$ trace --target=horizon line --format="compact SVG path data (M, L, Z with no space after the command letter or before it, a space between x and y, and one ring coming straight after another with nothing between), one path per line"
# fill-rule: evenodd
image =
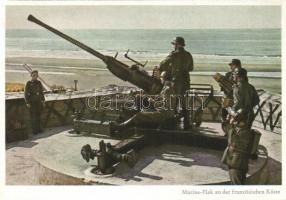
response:
M277 28L272 27L274 28L264 27L266 28L58 28L56 29L63 30L253 30L270 29L278 29L282 30L282 28L281 27ZM44 30L46 29L40 28L5 28L5 30Z

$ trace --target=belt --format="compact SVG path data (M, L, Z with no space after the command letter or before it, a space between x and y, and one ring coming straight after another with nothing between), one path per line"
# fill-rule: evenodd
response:
M250 153L246 151L238 148L231 144L227 146L229 146L229 149L231 152L236 151L239 153L248 154Z
M37 96L41 94L38 92L35 93L31 93L31 96L36 95L37 95Z

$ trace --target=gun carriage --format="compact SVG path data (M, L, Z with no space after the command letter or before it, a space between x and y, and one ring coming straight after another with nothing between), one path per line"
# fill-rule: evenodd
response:
M226 138L222 136L214 136L200 133L200 129L195 128L201 126L202 120L202 112L213 99L214 94L213 87L208 84L191 84L188 96L191 102L191 122L194 128L187 131L181 129L179 119L174 116L175 125L171 127L160 126L151 128L141 127L134 127L127 130L123 130L115 139L120 139L118 143L112 145L101 140L99 143L99 150L92 149L91 145L87 144L82 147L80 152L83 159L88 162L93 159L97 158L97 165L92 172L98 174L112 174L117 164L121 162L126 162L130 167L134 166L137 160L136 152L149 144L161 144L165 142L209 148L220 150L224 149L227 143ZM120 122L127 119L142 109L142 105L135 104L131 110L122 110L123 105L130 96L137 98L146 95L150 96L159 94L163 87L162 83L158 77L158 72L154 70L151 76L144 68L147 62L143 64L128 56L129 49L124 56L136 64L130 66L116 59L117 54L113 57L101 54L101 53L46 24L29 14L28 20L37 24L43 27L103 61L110 72L122 80L129 82L137 87L133 90L121 95L126 98L117 99L119 110L111 111L100 109L96 109L88 116L83 116L80 110L74 113L74 131L67 136L74 137L78 137L87 135L95 137L99 137L114 138L110 133L109 122L114 120ZM232 83L225 80L222 75L217 74L213 77L230 93L232 89ZM193 103L201 97L205 99L199 103ZM102 101L101 97L95 96L94 101ZM119 95L116 91L112 96ZM146 99L142 99L143 105Z

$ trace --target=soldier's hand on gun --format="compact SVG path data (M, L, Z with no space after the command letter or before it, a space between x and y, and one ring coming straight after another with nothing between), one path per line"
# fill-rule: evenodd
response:
M31 107L31 105L27 103L26 105L29 110Z

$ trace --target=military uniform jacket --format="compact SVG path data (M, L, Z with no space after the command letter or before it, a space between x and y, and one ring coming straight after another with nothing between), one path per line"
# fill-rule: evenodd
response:
M245 80L237 83L233 88L233 95L234 103L233 107L229 110L229 114L233 116L237 115L237 111L241 110L241 116L242 114L241 120L244 120L246 125L241 127L239 126L229 124L227 128L228 136L228 147L225 152L226 156L225 162L230 168L239 169L243 169L248 170L248 159L252 137L250 128L247 124L247 119L249 115L253 115L253 108L256 104L255 100L257 94L255 88Z
M32 104L30 103L41 101L45 101L45 98L43 92L43 87L40 81L37 80L33 81L31 80L26 83L24 95L25 95L25 100L27 104Z
M229 168L236 169L242 169L247 171L248 169L248 163L249 155L251 144L252 139L251 130L247 128L239 128L234 126L230 124L229 123L227 128L228 136L228 146L225 151L222 160L225 164L227 164Z
M172 80L175 84L182 84L182 83L189 86L190 82L190 79L189 72L193 70L193 59L191 54L183 48L178 48L180 49L171 52L166 58L166 59L161 62L159 68L161 72L166 70L168 77L169 75L171 82Z
M249 82L245 80L239 82L233 86L233 97L234 103L232 109L235 113L236 112L241 109L243 113L252 112L253 112L254 105L255 107L259 102L259 98L255 89L252 85L248 83Z

